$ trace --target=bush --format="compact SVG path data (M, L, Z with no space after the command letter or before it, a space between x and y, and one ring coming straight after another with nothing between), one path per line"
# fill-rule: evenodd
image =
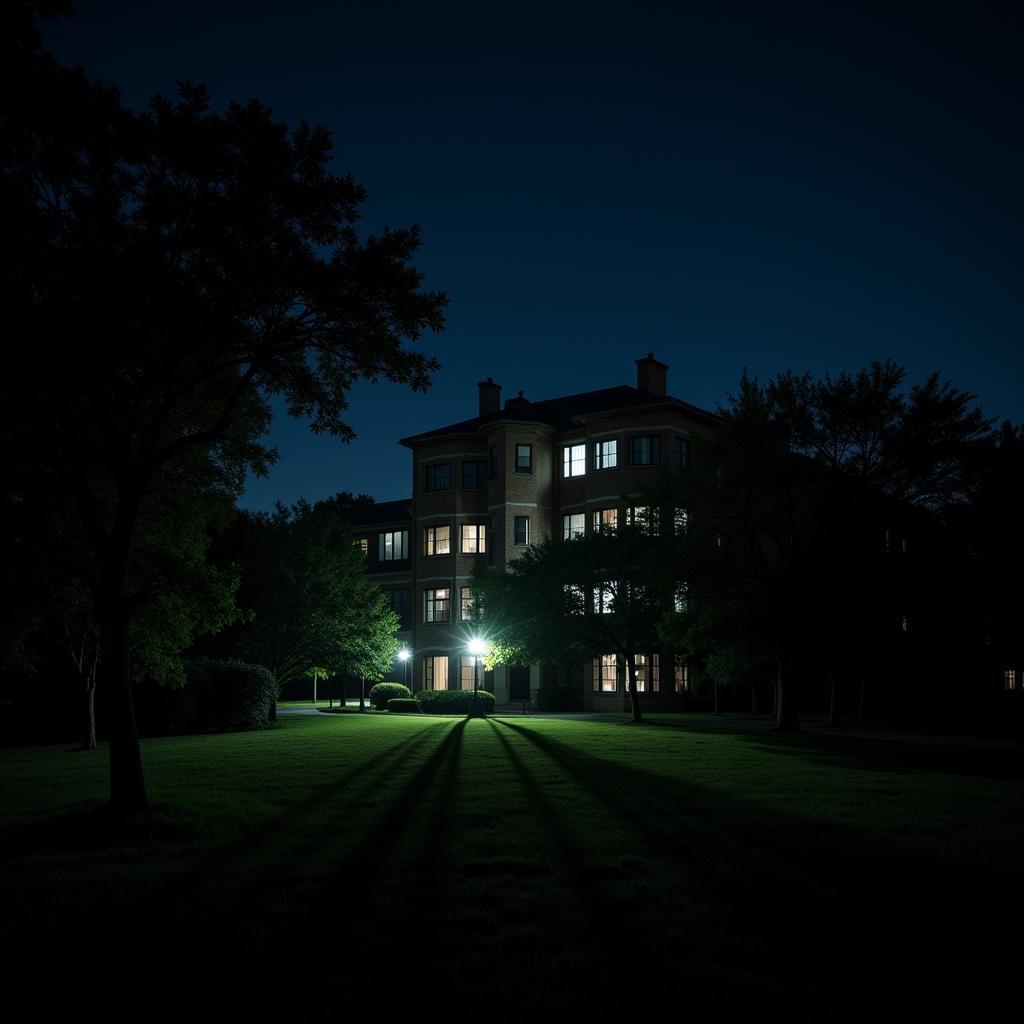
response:
M374 685L369 691L368 698L377 710L387 710L390 699L408 699L413 695L405 685L394 682L382 682Z
M206 731L232 731L264 728L279 694L275 678L266 668L239 661L202 659L187 665L185 687L158 686L152 683L140 688L142 725L149 734L177 734Z
M392 713L420 713L420 704L414 698L391 698L387 704L387 710Z
M472 714L473 708L474 692L469 690L420 690L414 695L423 713L438 714ZM481 689L478 693L480 715L485 716L494 711L495 701L494 694Z

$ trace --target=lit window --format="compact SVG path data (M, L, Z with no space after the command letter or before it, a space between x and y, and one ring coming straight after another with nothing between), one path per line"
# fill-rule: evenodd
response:
M425 590L424 621L429 623L434 622L450 622L450 588L434 588Z
M444 463L425 466L425 492L447 490L451 488L451 463Z
M461 549L463 553L472 554L482 554L486 552L486 535L487 527L483 524L464 524L461 528Z
M908 616L904 614L901 618L901 632L908 632Z
M565 597L565 609L567 614L574 615L583 615L585 612L585 590L583 586L576 584L565 584L563 588Z
M474 690L474 684L476 673L476 658L472 655L463 655L461 658L461 665L460 682L462 690Z
M448 656L427 656L424 660L424 687L428 690L448 690Z
M617 527L617 509L613 508L596 510L592 514L592 527L594 533L614 533Z
M479 602L473 594L471 588L467 587L461 587L461 602L460 615L462 620L472 620L481 618L482 609Z
M660 465L660 435L650 435L648 436L633 437L629 439L630 451L630 464L635 465Z
M563 477L572 477L584 475L586 467L586 444L576 444L563 447Z
M462 485L463 489L480 489L486 487L485 472L486 463L482 461L464 461L462 464Z
M450 554L450 526L429 527L425 529L425 536L424 555L429 556Z
M391 531L378 534L378 561L402 560L409 556L409 531Z
M684 508L675 508L673 511L673 526L675 535L681 536L686 534L688 527L688 511Z
M617 688L617 673L618 658L616 654L607 654L593 660L593 688L595 692L615 692Z
M491 478L495 478L499 475L500 457L500 450L498 445L489 447L489 474Z
M1012 668L1003 670L1003 681L1004 689L1009 690L1014 690L1017 686L1017 677L1016 670Z
M608 582L601 582L594 587L593 594L593 609L595 614L611 614L614 609L614 585Z
M673 438L673 464L682 467L688 466L689 462L689 444L687 439L678 436Z
M596 469L604 469L615 468L617 465L617 440L596 442L594 449L595 460L594 464Z
M585 536L585 513L563 515L563 540L570 540Z
M513 543L518 546L524 546L529 544L529 516L514 516L514 536Z
M659 692L659 659L657 654L650 656L643 654L636 654L634 658L636 670L636 686L637 692Z
M686 612L688 608L688 584L685 582L681 582L676 585L674 596L674 608L676 612L681 614Z
M657 536L659 532L657 510L646 506L626 508L626 520L627 526L635 527L639 531L652 536Z
M364 556L368 556L368 539L364 537L358 539L354 542L356 546L358 546L361 552Z
M515 471L518 473L532 473L532 446L529 444L517 444L515 450L516 454L515 459Z

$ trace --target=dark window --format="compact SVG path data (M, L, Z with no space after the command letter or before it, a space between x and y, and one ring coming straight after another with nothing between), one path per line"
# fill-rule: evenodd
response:
M514 545L525 545L529 544L529 516L514 516Z
M486 487L485 474L485 463L482 461L464 461L462 464L462 487L465 489L477 489Z
M532 446L528 444L516 444L516 451L515 471L521 473L532 473Z
M635 465L660 465L660 435L651 435L630 438L630 464Z
M399 628L404 629L410 628L409 614L410 608L410 590L393 590L388 593L390 604L392 609L399 618Z
M680 466L686 467L689 463L689 444L687 439L678 436L673 438L673 465Z
M434 491L447 490L451 488L451 465L448 463L429 465L425 467L425 491Z
M499 474L500 458L500 451L499 446L495 445L490 447L489 452L489 473L491 478L497 478Z

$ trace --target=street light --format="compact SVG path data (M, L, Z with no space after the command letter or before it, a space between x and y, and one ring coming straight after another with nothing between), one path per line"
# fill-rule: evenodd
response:
M408 648L404 647L398 651L398 657L405 667L405 682L406 688L411 690L409 686L409 664L411 657L411 652Z
M474 686L473 713L475 717L479 717L479 672L482 660L489 652L489 646L486 641L478 637L472 637L469 642L467 649L474 658Z

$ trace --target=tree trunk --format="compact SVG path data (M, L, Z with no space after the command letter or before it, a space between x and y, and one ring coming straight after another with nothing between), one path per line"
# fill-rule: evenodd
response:
M95 719L95 698L97 665L96 658L94 657L91 669L83 678L83 693L82 750L97 750Z
M636 687L636 679L635 656L631 651L625 655L627 676L627 686L630 699L632 715L632 722L637 723L642 722L642 718L638 693Z
M778 672L776 684L776 714L777 730L785 732L800 732L795 694L791 692L792 687L786 688L785 683L785 673L781 661L778 666Z
M829 671L830 693L830 699L828 717L828 726L837 728L840 724L839 687L834 673Z
M99 609L101 641L100 671L109 735L110 783L110 798L112 809L119 814L146 814L150 809L145 785L139 740L134 712L130 660L129 636L130 604L127 592L127 557L124 558L124 571L111 574L104 587Z

